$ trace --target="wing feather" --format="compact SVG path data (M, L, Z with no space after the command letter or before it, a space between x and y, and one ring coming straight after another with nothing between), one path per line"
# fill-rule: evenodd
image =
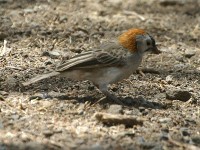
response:
M82 56L70 59L66 62L62 64L59 66L58 65L57 71L64 71L68 69L72 69L72 66L74 69L75 66L84 62L91 61L93 59L92 55L87 55L83 57L84 56Z
M116 50L117 46L115 44L114 47L111 43L111 46L107 45L106 50L99 49L87 51L77 55L73 57L66 62L60 65L57 69L58 72L75 69L90 69L98 67L113 66L117 66L122 65L126 62L124 62L124 57L117 57L119 56L114 53L111 51ZM125 50L123 49L119 49L119 52L123 52Z

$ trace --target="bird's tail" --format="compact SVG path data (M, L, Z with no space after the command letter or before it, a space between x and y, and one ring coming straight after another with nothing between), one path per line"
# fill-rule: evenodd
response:
M44 79L55 76L61 74L58 72L52 72L50 73L39 75L33 78L26 82L22 83L25 87L26 86L39 81L43 79Z

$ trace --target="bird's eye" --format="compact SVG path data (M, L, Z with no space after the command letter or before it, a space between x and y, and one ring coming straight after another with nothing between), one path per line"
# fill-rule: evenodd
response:
M152 45L151 44L150 40L149 42L148 40L146 44L148 45L146 46L148 46Z

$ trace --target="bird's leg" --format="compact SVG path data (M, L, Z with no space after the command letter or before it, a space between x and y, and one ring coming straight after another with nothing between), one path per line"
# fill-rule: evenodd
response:
M112 100L116 103L122 105L124 105L115 95L111 94L108 90L107 85L100 85L102 86L98 86L99 90L105 95L107 99L111 99Z
M141 70L143 69L138 69L135 71L143 77L145 77L145 75L143 71Z

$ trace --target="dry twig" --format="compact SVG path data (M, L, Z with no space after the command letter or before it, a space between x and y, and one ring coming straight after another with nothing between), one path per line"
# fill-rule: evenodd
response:
M142 125L144 121L145 120L138 117L131 116L121 115L115 115L107 113L96 113L95 116L96 119L101 122L107 125L116 125L123 124L127 127L133 127L135 125Z

